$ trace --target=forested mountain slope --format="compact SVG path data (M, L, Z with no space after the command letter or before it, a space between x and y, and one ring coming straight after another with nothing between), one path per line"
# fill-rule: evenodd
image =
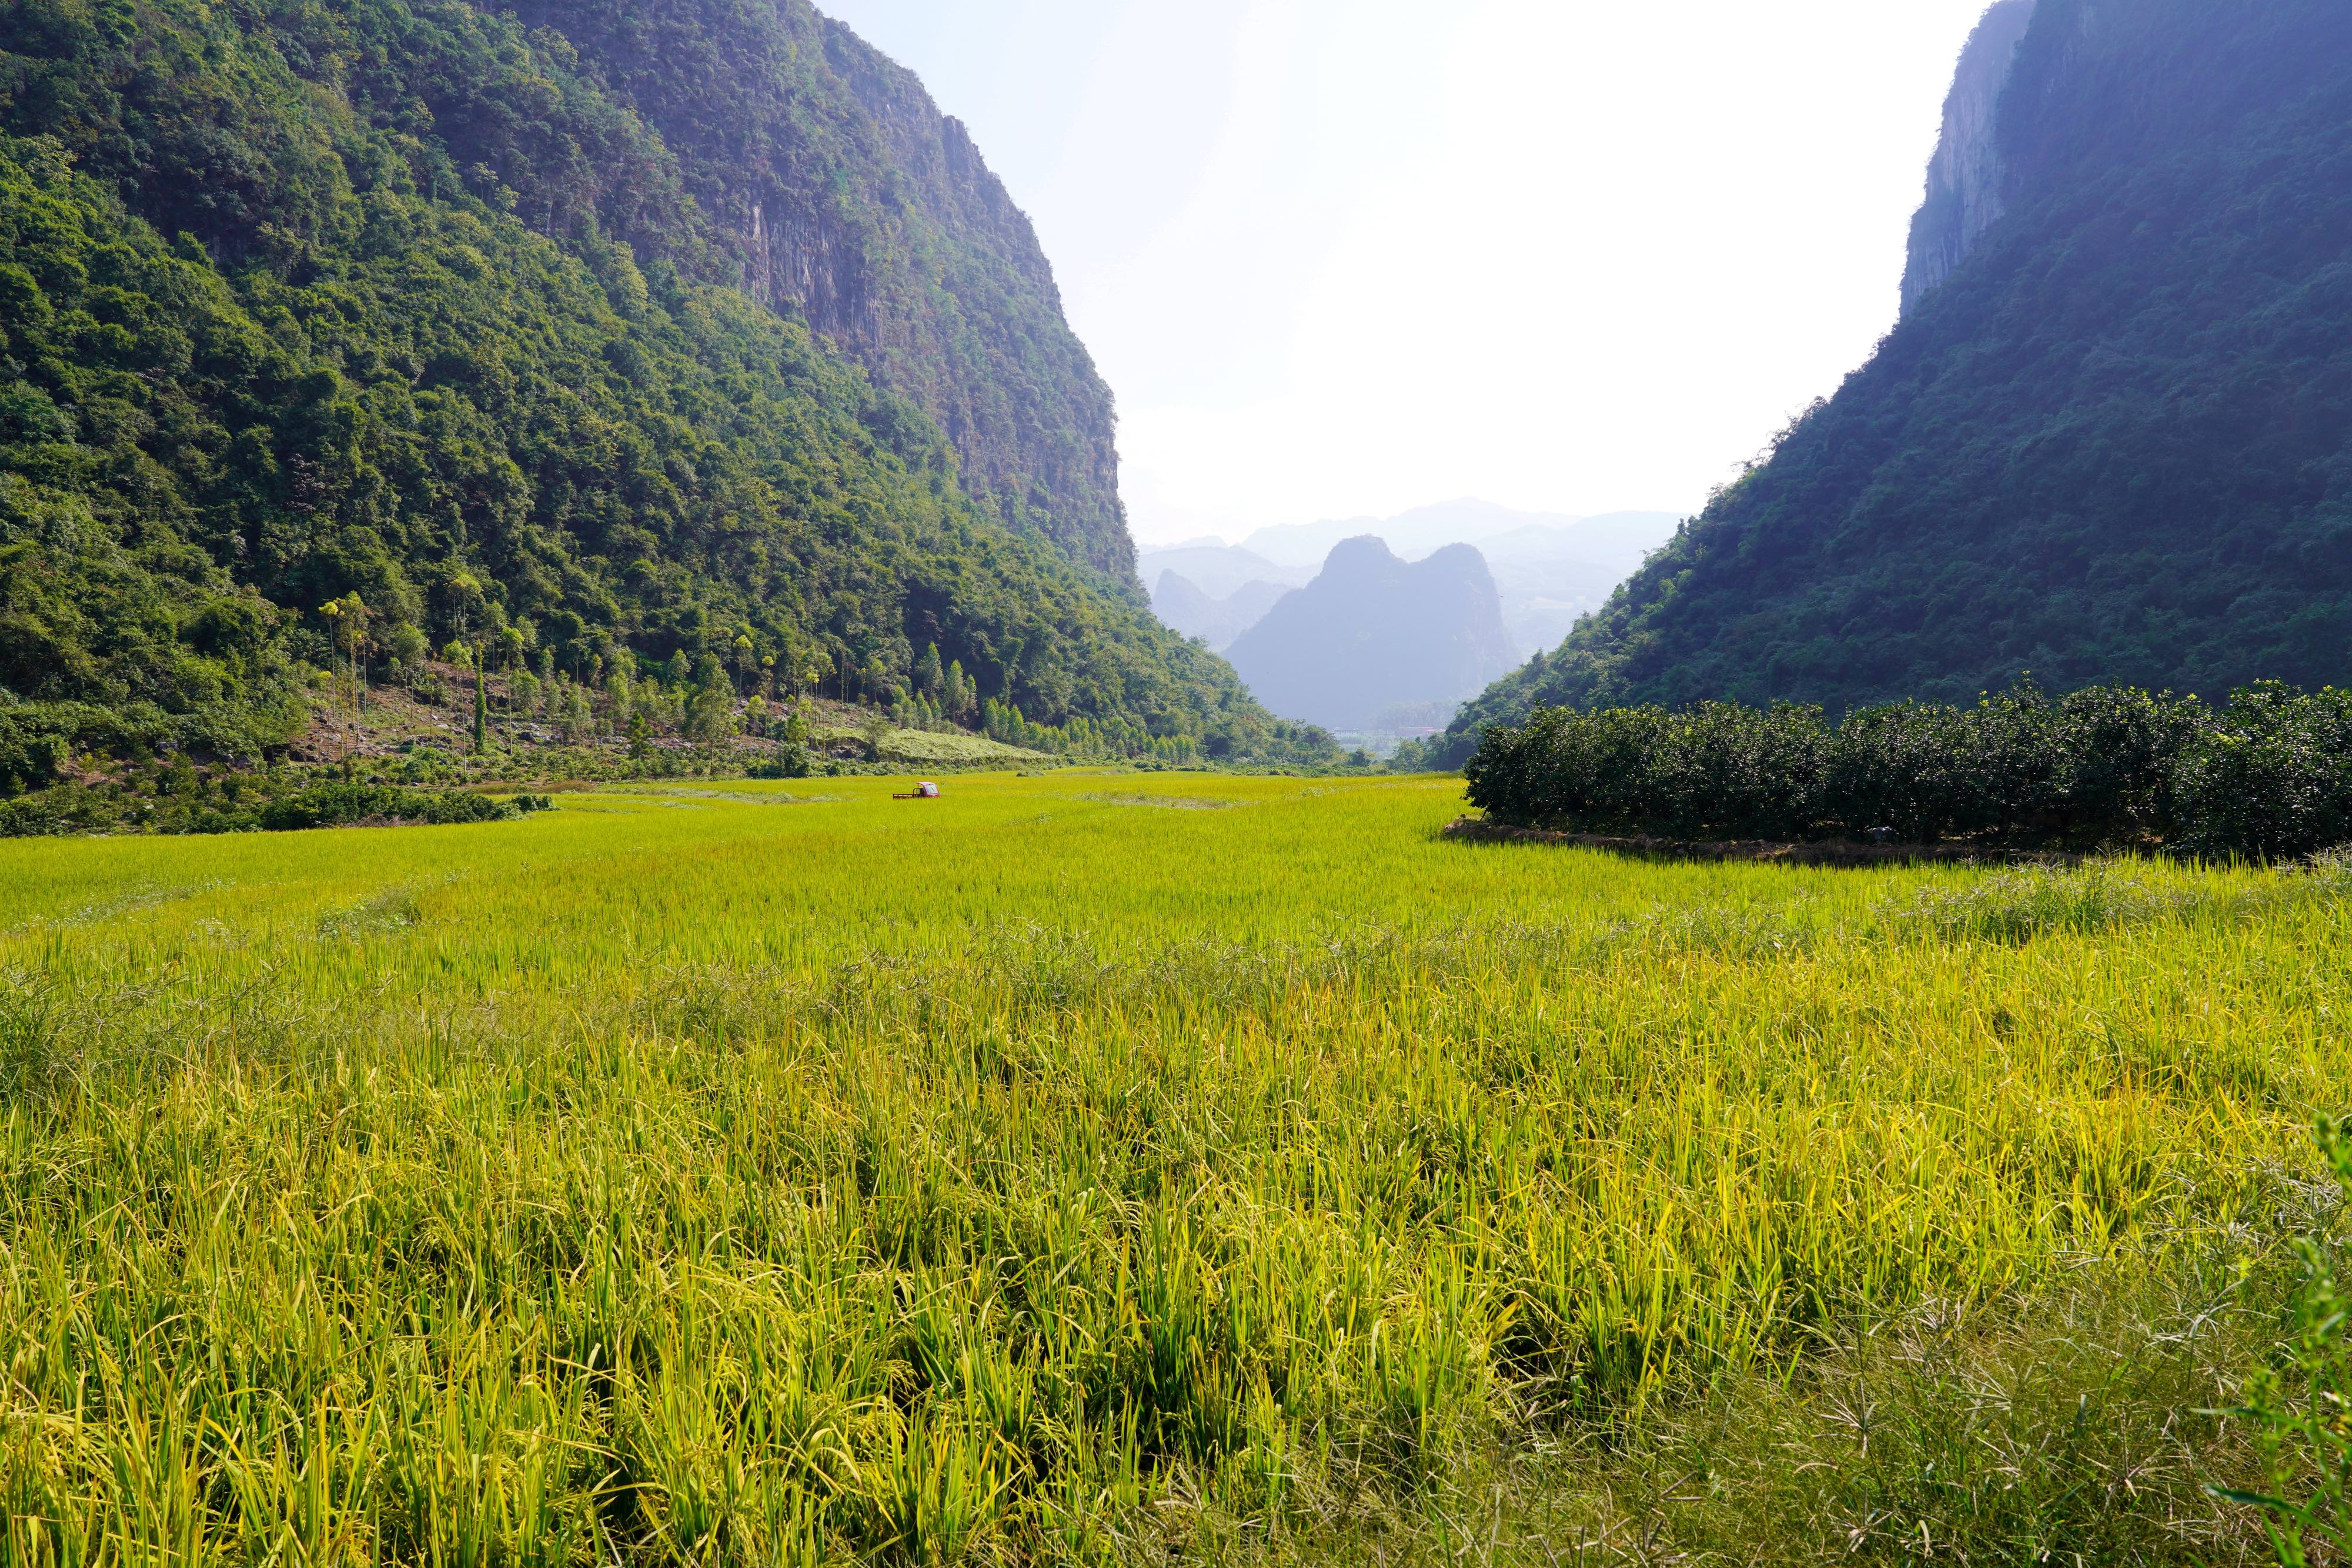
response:
M1139 589L1118 486L1111 396L1062 313L1057 287L1033 231L957 120L942 118L917 78L801 0L515 0L514 16L568 42L582 73L643 116L661 137L707 225L708 241L757 298L793 312L855 354L883 385L914 399L945 428L962 456L967 486L1011 525L1042 533L1067 553Z
M2114 681L2216 693L2262 676L2314 684L2344 680L2352 665L2352 10L2338 0L2040 0L2017 46L1985 149L1944 164L1990 172L2002 215L1975 235L1940 285L1923 288L1878 353L1556 651L1506 679L1465 712L1450 733L1458 756L1484 727L1542 703L1798 699L1839 707L1896 697L1965 699L2029 670L2048 687Z
M1286 744L1222 664L1157 626L1114 578L1012 528L965 492L952 444L909 390L878 387L826 337L770 309L684 158L559 35L457 5L321 0L261 12L174 0L21 0L0 18L0 702L152 703L230 732L279 712L297 661L326 661L325 601L357 591L383 632L411 625L438 643L511 627L573 668L625 656L754 651L872 690L904 677L929 643L1042 723L1081 717L1196 737L1223 755L1259 755ZM883 206L920 207L853 94L800 107L873 154ZM938 292L909 273L879 319ZM762 223L834 221L787 204ZM860 187L844 172L825 186L854 205ZM971 162L965 191L1002 200ZM852 57L855 42L821 28L825 47Z

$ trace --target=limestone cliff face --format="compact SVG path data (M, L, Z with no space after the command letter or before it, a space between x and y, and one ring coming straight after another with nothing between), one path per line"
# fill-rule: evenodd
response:
M1948 277L1985 232L2006 213L2006 171L1998 133L1999 108L2022 41L2035 13L2036 0L1999 0L1979 25L1963 53L1946 105L1941 140L1929 167L1926 201L1913 223L1902 305L1906 315Z
M1118 493L1112 395L1066 319L1054 275L1032 227L958 120L941 114L918 78L803 0L508 0L523 23L563 36L593 76L658 131L709 229L710 248L748 290L779 311L797 315L861 362L876 381L919 403L955 443L967 488L1013 528L1040 535L1144 599ZM615 236L639 243L641 236L606 214Z

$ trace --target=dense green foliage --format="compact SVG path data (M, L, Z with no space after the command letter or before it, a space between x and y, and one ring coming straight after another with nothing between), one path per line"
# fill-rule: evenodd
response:
M175 715L146 702L109 708L80 703L31 704L0 705L0 798L56 780L67 762L79 752L146 759L166 752L205 754L245 764L257 760L285 723L283 713L218 704Z
M210 777L197 773L183 757L151 778L84 788L60 787L0 800L0 838L94 832L134 832L163 835L299 831L350 825L450 825L505 820L544 806L544 798L522 794L509 805L484 794L460 790L412 789L385 783L337 782L225 772Z
M855 354L881 384L915 401L951 435L969 489L1011 527L1036 533L1140 595L1118 485L1111 395L1062 314L1057 288L1032 229L957 121L942 118L916 78L801 0L520 0L513 15L571 45L583 74L645 118L677 161L678 183L702 220L697 260L781 310L793 311ZM638 212L664 214L646 240L667 255L676 246L659 228L675 204L622 192L601 202L618 236L638 245ZM542 153L500 132L483 156L491 169L534 165Z
M965 778L918 806L883 779L564 794L556 811L464 829L0 843L0 1314L12 1337L0 1415L0 1556L40 1568L109 1564L982 1565L1314 1562L1465 1563L1913 1562L2214 1564L2261 1560L2260 1520L2199 1490L2262 1477L2211 1415L2278 1339L2282 1242L2316 1196L2308 1122L2352 1087L2352 871L2110 863L2070 869L1688 867L1549 846L1448 843L1451 781ZM1672 1442L1725 1396L1747 1439Z
M390 786L331 785L316 786L266 804L254 814L253 826L267 831L301 831L361 823L403 823L419 825L449 825L490 821L514 815L517 810L475 793L416 791ZM207 831L241 831L242 824L231 819ZM535 808L538 797L527 797Z
M1213 757L1254 757L1287 748L1230 674L1038 538L1012 533L965 497L949 441L914 404L874 386L811 332L711 277L704 224L665 144L644 122L566 67L570 47L459 5L354 0L248 13L174 2L142 7L31 0L0 16L0 704L81 702L202 719L250 749L290 725L294 666L340 662L320 605L356 591L377 653L412 627L433 645L487 638L572 673L737 650L739 638L783 670L869 695L908 684L919 649L936 645L976 686L1045 724L1114 720L1153 737L1191 737ZM608 229L671 240L644 267Z
M2053 702L2029 685L1963 708L1906 702L1860 710L1832 726L1820 707L1781 704L1765 711L1716 702L1677 711L1656 706L1590 710L1540 707L1523 727L1490 728L1466 769L1471 800L1495 821L1514 825L1700 839L1791 840L1884 835L1912 844L1956 837L2085 848L2164 843L2207 854L2294 857L2352 841L2352 692L2332 688L2310 695L2274 683L2243 690L2219 714L2198 701L2118 688L2089 688Z
M1999 116L2010 213L1832 400L1811 413L1559 649L1497 685L1452 727L1450 756L1458 761L1488 723L1514 721L1535 706L1796 700L1842 708L1906 696L1956 702L2032 672L2058 687L2112 682L2216 693L2269 676L2313 686L2345 680L2352 641L2352 8L2325 0L2041 0Z

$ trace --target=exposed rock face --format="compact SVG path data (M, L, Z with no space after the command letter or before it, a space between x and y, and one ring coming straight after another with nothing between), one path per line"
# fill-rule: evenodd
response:
M2021 45L2035 14L2036 0L1999 0L1979 24L1963 53L1946 105L1941 140L1928 170L1926 201L1914 221L1902 293L1905 315L1948 277L1985 232L2007 212L2007 176L1998 132L1999 108Z
M1290 593L1232 645L1227 656L1260 701L1278 715L1341 730L1366 728L1383 711L1406 704L1454 703L1468 697L1514 664L1517 655L1503 625L1498 592L1482 554L1473 546L1453 545L1415 564L1402 562L1378 538L1366 537L1344 541L1331 551L1319 576L1307 587Z
M1902 698L1966 704L2029 673L2048 691L2116 684L2218 695L2258 680L2342 686L2352 663L2352 6L2344 0L2038 0L1998 103L2001 216L1834 394L1795 424L1765 463L1723 491L1556 651L1497 685L1449 726L1448 757L1466 756L1486 724L1516 722L1535 706L1799 701L1842 711Z
M918 78L803 0L512 0L517 16L567 38L589 71L654 126L676 157L720 254L755 297L805 321L862 362L876 381L919 403L955 443L967 487L1014 528L1035 533L1143 597L1118 489L1112 396L1063 314L1058 287L1032 227L958 121L940 113ZM614 232L646 249L624 220Z

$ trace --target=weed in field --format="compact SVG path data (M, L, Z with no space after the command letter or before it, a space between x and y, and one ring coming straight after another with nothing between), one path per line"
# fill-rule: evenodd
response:
M0 971L0 1104L45 1094L57 1084L66 1066L60 1056L62 1020L55 990L46 978L20 970Z
M415 924L420 917L418 900L413 890L395 887L345 909L328 914L319 921L318 935L326 939L363 937L397 932Z

